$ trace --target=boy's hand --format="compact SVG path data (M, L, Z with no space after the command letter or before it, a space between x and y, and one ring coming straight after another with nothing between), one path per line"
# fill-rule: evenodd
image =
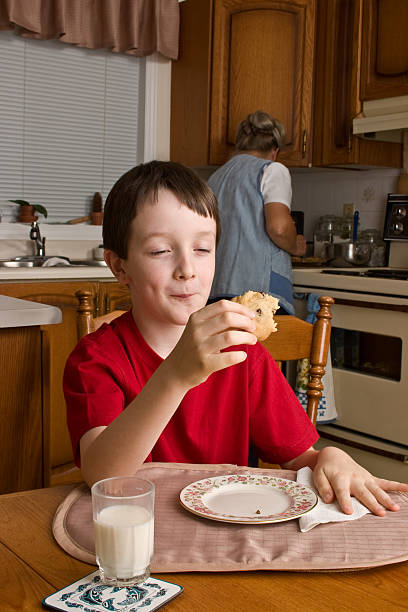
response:
M214 372L246 360L246 351L233 351L221 352L226 348L242 344L255 344L257 339L253 332L255 331L254 313L243 305L226 300L220 300L201 309L191 315L184 331L178 343L166 359L167 367L171 369L174 376L178 377L190 388L194 387L203 382Z
M384 516L386 509L394 511L399 510L399 506L392 501L386 491L408 491L408 484L401 483L375 477L357 463L348 455L340 449L333 447L326 447L320 451L313 474L315 484L319 494L326 503L332 502L335 497L344 513L352 514L353 510L350 496L352 495L368 508L372 513L378 516Z

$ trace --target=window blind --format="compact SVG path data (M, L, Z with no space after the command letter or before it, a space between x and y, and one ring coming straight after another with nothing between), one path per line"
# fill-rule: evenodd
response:
M10 199L23 199L44 205L48 211L47 222L62 222L89 214L93 193L100 191L104 201L113 184L122 173L143 160L145 79L145 58L114 54L106 50L87 50L54 41L43 41L23 39L10 32L0 32L0 206L4 221L12 221L17 210L6 202Z

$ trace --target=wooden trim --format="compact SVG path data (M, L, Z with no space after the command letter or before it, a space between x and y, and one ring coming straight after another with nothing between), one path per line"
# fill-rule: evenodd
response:
M212 47L212 37L213 1L205 0L191 0L180 5L180 44L178 60L172 62L171 72L170 159L191 166L206 166L209 162L210 101L211 91Z
M51 430L51 408L50 404L51 392L51 383L50 379L51 371L51 354L49 334L49 326L44 326L40 328L41 332L41 349L42 361L41 366L42 388L42 448L43 470L42 479L43 487L48 487L51 467L51 448L50 444Z

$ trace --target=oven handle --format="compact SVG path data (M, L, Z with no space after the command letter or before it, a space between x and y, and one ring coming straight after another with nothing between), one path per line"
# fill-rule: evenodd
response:
M317 430L321 438L329 439L329 440L347 445L356 448L399 461L405 464L408 464L408 454L398 453L390 451L366 444L362 443L339 436L330 433L325 431L321 431Z
M408 306L393 304L388 304L373 302L368 302L338 298L336 296L335 300L335 304L340 305L351 306L361 308L372 309L389 310L401 312L408 312Z

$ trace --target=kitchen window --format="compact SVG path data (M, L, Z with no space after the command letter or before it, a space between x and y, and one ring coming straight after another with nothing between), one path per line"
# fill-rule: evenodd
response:
M10 32L0 32L0 208L5 222L15 219L15 209L8 199L24 199L46 206L49 214L47 222L62 222L89 214L93 192L101 192L104 199L115 181L128 169L144 160L146 65L151 58L137 57L114 53L108 50L88 50L53 41L44 41L25 39Z

